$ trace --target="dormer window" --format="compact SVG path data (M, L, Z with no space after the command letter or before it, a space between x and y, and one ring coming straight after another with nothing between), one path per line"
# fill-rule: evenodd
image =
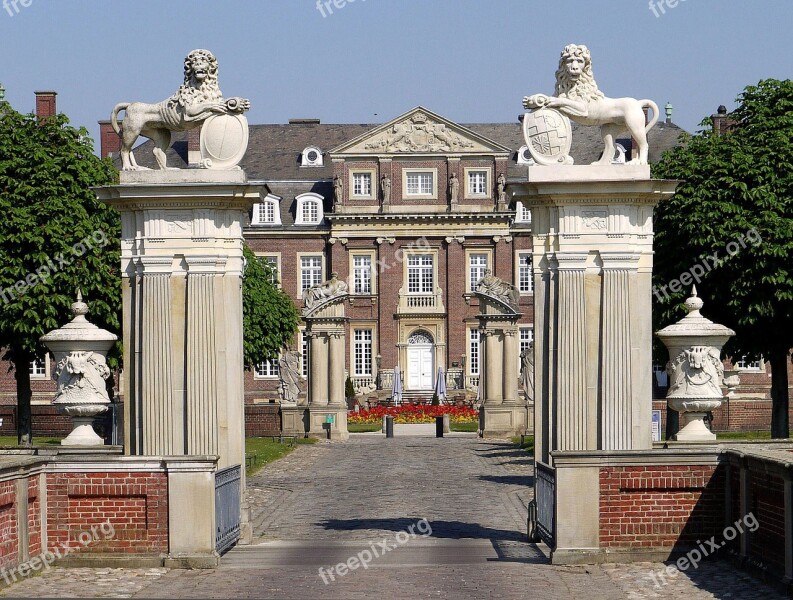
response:
M323 201L323 197L315 193L311 192L302 194L296 197L297 204L296 209L296 216L295 225L316 225L322 223L324 218Z
M309 146L304 149L301 155L301 166L306 167L320 167L324 166L323 155L321 150L315 146Z
M251 225L281 225L280 210L280 204L281 198L272 194L268 194L268 196L259 203L254 204Z
M531 223L531 210L527 207L520 201L517 201L516 204L515 223Z

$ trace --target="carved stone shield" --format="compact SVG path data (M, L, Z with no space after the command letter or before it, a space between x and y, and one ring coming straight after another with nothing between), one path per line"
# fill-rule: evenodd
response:
M236 166L243 157L247 149L249 136L249 129L247 120L243 115L229 114L222 114L209 117L202 126L200 138L201 166L205 168L218 169L230 169Z
M550 166L557 165L573 164L573 160L569 155L572 142L572 133L570 120L555 109L542 108L525 114L523 121L523 131L525 140L531 156L537 164Z

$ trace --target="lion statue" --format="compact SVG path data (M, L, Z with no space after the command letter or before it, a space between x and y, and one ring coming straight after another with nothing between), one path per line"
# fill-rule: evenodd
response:
M166 170L166 153L171 141L171 131L187 131L201 126L206 119L215 114L240 114L250 109L250 100L237 97L224 100L218 82L218 61L210 51L200 49L189 52L184 62L184 82L173 96L157 104L137 103L121 103L115 106L111 116L112 127L122 138L121 158L123 171L140 170L131 150L140 135L149 138L156 144L153 153L160 169ZM123 122L119 125L118 116L121 111L125 111Z
M630 164L648 165L649 146L646 135L659 120L659 111L657 106L652 100L638 100L631 98L608 98L598 88L593 75L590 50L585 46L572 44L565 47L561 55L557 72L554 96L539 94L524 97L523 104L526 109L552 108L557 110L579 124L590 126L600 126L605 148L600 159L593 164L611 164L615 154L615 139L626 130L636 140L639 148L639 154ZM652 118L647 124L644 108L650 108L653 114Z

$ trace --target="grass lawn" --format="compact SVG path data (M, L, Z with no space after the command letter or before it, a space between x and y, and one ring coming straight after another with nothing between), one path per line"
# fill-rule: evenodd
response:
M771 435L770 431L735 431L731 432L716 432L717 438L719 440L756 440L771 439Z
M34 446L43 446L60 445L62 438L50 437L34 437ZM0 436L0 446L17 446L17 436Z
M453 432L470 432L477 433L479 424L476 422L461 422L457 423L452 421L450 424L450 430Z
M382 425L378 423L348 423L348 429L349 433L361 433L378 432L382 431Z
M528 453L533 454L534 450L534 436L524 436L524 440L521 445L521 438L518 436L512 438L512 442L516 445L523 449Z
M295 444L285 440L283 444L276 439L274 442L272 438L262 438L250 437L245 439L245 447L246 459L253 457L252 460L246 460L246 474L249 476L254 474L264 466L269 463L281 458L295 449L298 444L312 444L318 440L311 438L298 438Z

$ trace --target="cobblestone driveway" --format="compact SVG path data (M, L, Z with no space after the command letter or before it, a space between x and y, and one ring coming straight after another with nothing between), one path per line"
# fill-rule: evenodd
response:
M771 600L784 597L721 562L713 562L677 577L658 589L648 576L664 566L650 563L577 567L550 566L538 548L525 543L525 518L533 467L527 455L505 442L483 441L472 437L384 439L380 436L353 436L351 442L303 446L249 480L249 496L255 537L253 546L239 547L225 556L219 569L211 571L170 571L163 569L55 569L0 592L0 596L29 597L276 598L527 598L607 600L680 597L688 599L723 598ZM326 569L384 541L394 547L362 568L324 583L317 568ZM416 536L400 546L395 536L424 517L432 528L432 537Z

